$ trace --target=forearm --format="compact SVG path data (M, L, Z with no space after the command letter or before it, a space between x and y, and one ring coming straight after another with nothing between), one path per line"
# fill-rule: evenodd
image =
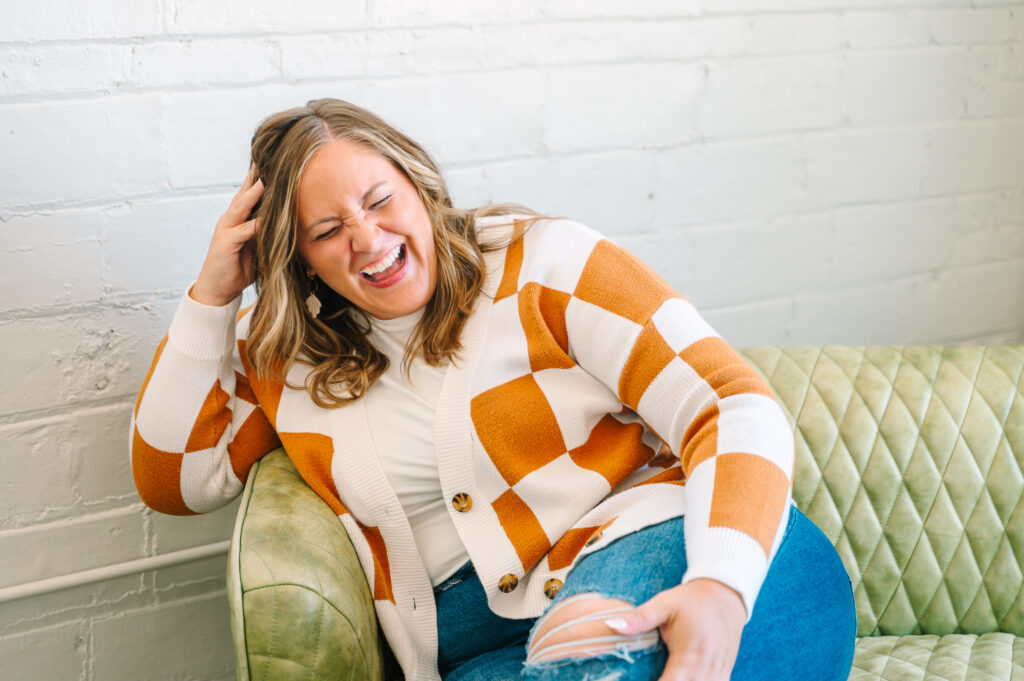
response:
M231 467L227 451L232 422L241 416L234 397L236 380L232 359L237 302L221 307L207 307L184 297L173 320L167 337L158 351L140 394L132 420L131 459L136 485L143 500L156 510L176 514L203 512L224 503L238 493L239 482Z

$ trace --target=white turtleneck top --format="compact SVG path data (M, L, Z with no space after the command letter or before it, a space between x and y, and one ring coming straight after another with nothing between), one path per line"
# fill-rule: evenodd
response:
M401 367L406 343L422 315L421 310L405 316L389 320L372 319L371 342L389 358L389 367L365 394L364 401L371 434L383 467L408 518L416 544L433 585L438 585L470 559L450 517L440 483L435 446L435 407L448 366L430 366L418 355L410 365L408 375L403 375Z

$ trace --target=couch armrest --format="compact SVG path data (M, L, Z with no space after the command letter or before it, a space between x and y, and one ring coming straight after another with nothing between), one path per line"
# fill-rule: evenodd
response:
M335 513L304 483L282 448L269 453L251 469L241 500L229 556L227 580L238 680L282 681L314 678L377 681L384 678L384 658L371 594L348 535Z

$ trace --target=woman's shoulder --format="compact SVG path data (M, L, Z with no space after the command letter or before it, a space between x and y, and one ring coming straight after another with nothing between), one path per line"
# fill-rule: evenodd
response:
M587 226L567 218L562 217L522 213L497 214L477 218L476 223L477 236L483 243L508 242L512 243L522 238L530 250L543 250L547 247L558 247L578 249L591 247L604 238L598 232Z

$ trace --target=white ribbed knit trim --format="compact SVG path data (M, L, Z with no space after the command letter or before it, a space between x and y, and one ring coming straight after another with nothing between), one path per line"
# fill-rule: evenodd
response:
M169 342L184 355L197 359L208 360L219 360L224 357L225 347L229 333L233 342L234 321L242 300L240 295L225 306L211 306L200 303L191 298L186 291L173 318L168 332Z

